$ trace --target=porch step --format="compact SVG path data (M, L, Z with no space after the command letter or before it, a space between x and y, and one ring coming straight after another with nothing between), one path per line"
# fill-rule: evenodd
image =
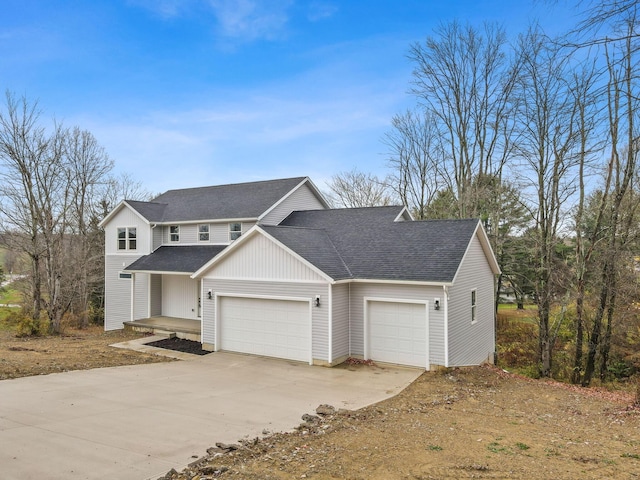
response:
M152 333L158 335L173 337L201 342L201 338L200 321L196 320L171 318L172 317L155 317L151 318L132 321L124 322L125 329L128 329L139 332Z

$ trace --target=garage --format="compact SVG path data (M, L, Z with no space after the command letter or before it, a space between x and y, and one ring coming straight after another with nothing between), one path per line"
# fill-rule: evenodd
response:
M301 301L295 300L223 296L219 300L219 346L223 350L309 362L311 357L311 334L310 301L306 300Z
M368 358L376 361L427 368L427 311L425 303L396 302L392 301L376 301L368 300L367 305L368 329Z

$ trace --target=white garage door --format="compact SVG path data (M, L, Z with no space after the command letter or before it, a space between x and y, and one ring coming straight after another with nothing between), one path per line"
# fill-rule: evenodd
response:
M427 332L426 309L425 304L420 304L396 302L368 301L368 316L369 358L376 361L414 366L427 367Z
M311 327L309 302L235 297L221 297L219 302L220 314L220 344L222 350L232 351L288 359L306 361L310 361L310 335Z

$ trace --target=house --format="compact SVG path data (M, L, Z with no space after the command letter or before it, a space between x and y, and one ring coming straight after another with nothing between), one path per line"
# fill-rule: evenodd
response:
M329 366L339 364L350 356L429 369L434 365L451 366L475 365L493 359L495 349L494 284L499 269L483 227L478 220L448 220L414 221L404 206L344 209L330 209L319 191L307 177L170 191L149 202L124 201L102 221L106 236L105 275L106 294L105 329L115 329L158 317L190 322L204 348L270 356Z

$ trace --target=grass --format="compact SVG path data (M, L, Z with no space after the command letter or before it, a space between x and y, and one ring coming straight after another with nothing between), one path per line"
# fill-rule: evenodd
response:
M22 298L22 294L17 290L9 287L5 287L4 289L0 291L0 305L5 304L21 304L23 300Z

